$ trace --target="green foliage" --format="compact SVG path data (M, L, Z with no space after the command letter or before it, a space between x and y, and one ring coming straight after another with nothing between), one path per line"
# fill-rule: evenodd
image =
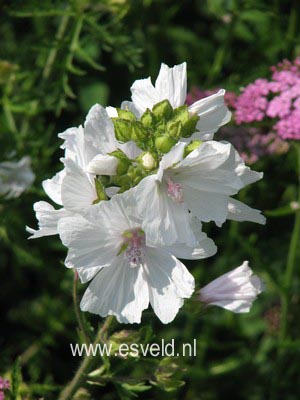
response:
M61 388L71 379L81 359L71 356L68 343L85 340L81 329L78 336L76 316L73 310L72 293L73 274L62 265L66 252L56 236L28 242L25 226L36 226L31 204L45 198L40 181L53 176L59 169L59 159L62 155L57 133L82 123L89 108L94 104L120 106L121 101L130 97L129 88L134 79L150 76L156 77L161 61L171 65L187 61L189 85L196 85L204 89L219 87L237 91L253 79L266 76L269 67L284 58L292 58L299 53L300 11L297 2L246 0L173 1L169 0L26 0L22 1L12 0L1 5L0 24L1 45L0 52L0 161L30 155L36 177L35 185L18 199L0 202L0 266L1 300L0 375L11 379L12 389L8 396L14 399L57 399ZM256 208L267 210L268 224L263 227L248 223L227 222L220 230L211 225L206 226L207 234L215 238L219 248L218 255L211 259L187 264L196 279L198 288L247 259L252 267L265 281L266 291L256 302L250 314L236 316L218 308L204 309L192 299L187 301L173 323L163 326L150 311L144 312L142 326L123 327L115 322L107 337L116 349L122 343L140 342L144 344L174 339L178 347L197 338L197 356L169 358L159 357L103 357L79 388L74 399L155 399L215 400L221 397L239 399L276 399L297 400L300 395L299 368L299 267L293 276L287 320L287 336L280 340L281 300L285 290L285 267L294 218L297 213L297 182L295 153L291 151L287 155L264 158L257 163L256 169L264 171L264 179L253 187L242 192L239 199ZM134 133L137 138L155 125L155 113L163 114L168 124L171 111L167 103L160 103L154 112L146 111ZM182 133L185 113L184 107L178 120L169 124L167 141L187 135L194 126L186 126L187 133ZM125 188L143 177L143 162L140 158L138 168L129 167L118 183ZM100 320L97 316L83 315L82 325L88 336L94 337ZM135 120L130 111L119 111L119 118L128 128ZM101 176L97 189L99 198L103 198L103 187L109 183ZM163 153L166 139L158 136ZM190 151L202 143L194 142L186 151ZM296 244L296 257L299 262L300 246ZM79 299L85 287L78 285Z

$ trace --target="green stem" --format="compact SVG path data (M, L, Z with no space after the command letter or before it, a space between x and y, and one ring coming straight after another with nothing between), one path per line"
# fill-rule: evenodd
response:
M88 333L86 332L85 325L83 321L81 312L78 301L77 290L78 277L77 272L74 272L73 289L73 300L75 312L80 331L81 331L84 337L85 343L90 343L90 339Z
M296 264L297 250L299 246L300 232L300 210L297 210L295 214L295 219L294 226L290 243L288 255L287 260L286 269L284 277L284 290L281 297L282 313L281 311L281 315L280 340L284 340L286 336L287 332L288 318L288 313L290 302L290 294L293 278L294 271ZM295 144L297 154L298 176L298 201L297 199L298 207L300 204L300 146L297 144Z
M97 359L96 357L92 356L85 355L85 356L82 362L73 378L67 386L63 390L60 394L58 400L72 400L74 395L84 382L85 382L86 376L92 369ZM114 316L110 316L106 318L104 323L98 332L95 341L93 342L93 346L96 346L97 343L102 342L102 343L106 341L106 333L110 326L113 320Z

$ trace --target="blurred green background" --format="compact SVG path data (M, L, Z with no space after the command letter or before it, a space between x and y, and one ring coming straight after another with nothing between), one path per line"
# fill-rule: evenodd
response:
M21 354L24 399L57 399L59 390L73 375L80 359L71 356L69 343L77 341L77 327L72 298L73 273L62 266L66 252L57 236L28 242L24 226L36 227L32 206L35 201L47 199L41 188L41 181L54 175L60 168L59 159L62 155L57 134L69 127L83 123L87 112L94 103L117 106L124 100L130 98L130 87L135 79L151 76L155 80L162 62L172 65L186 61L188 65L188 85L208 89L219 87L238 92L239 88L259 77L268 77L270 67L284 58L293 59L300 51L300 5L299 1L269 0L205 0L201 1L135 0L63 0L0 1L0 79L1 101L0 128L0 161L7 159L13 152L17 158L29 154L36 179L33 187L18 199L2 202L0 206L0 279L1 315L0 346L0 376L11 369L14 362ZM196 399L211 400L223 398L238 399L275 399L298 400L300 396L300 338L299 263L289 295L288 330L285 338L279 337L283 280L294 215L269 218L266 226L244 223L228 222L220 229L208 224L205 231L218 243L219 251L214 258L188 264L200 287L248 259L252 268L265 280L266 290L255 303L250 314L236 315L219 308L212 308L203 313L193 300L187 302L173 323L163 326L151 311L145 313L142 327L152 327L154 341L175 338L178 344L198 339L197 357L187 357L176 360L181 377L187 384L168 394L156 386L136 396L145 399ZM274 210L295 200L297 190L296 159L291 151L284 155L263 157L253 167L264 172L264 179L241 192L240 198L252 207L264 210ZM130 398L113 381L102 387L92 387L93 399L118 399L117 390L124 398ZM142 375L148 370L142 363L131 362L132 377ZM128 373L128 365L123 360L111 368L121 374ZM86 315L92 326L96 327L101 318ZM140 329L115 324L114 329Z

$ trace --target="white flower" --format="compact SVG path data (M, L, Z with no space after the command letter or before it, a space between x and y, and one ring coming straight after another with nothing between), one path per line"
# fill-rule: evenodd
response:
M7 199L15 198L20 196L27 188L31 186L35 178L35 176L30 167L31 163L30 157L26 156L19 161L15 162L8 161L0 163L0 197L3 196Z
M235 194L246 185L261 178L262 174L250 170L239 157L231 144L212 141L206 141L183 159L185 143L179 143L173 147L171 151L162 157L157 174L151 175L145 178L132 190L137 198L138 212L143 221L143 228L147 234L149 242L153 244L167 245L177 242L185 242L191 245L195 244L194 237L189 224L189 212L203 222L215 221L220 226L226 219L247 220L264 223L265 219L258 212L229 197Z
M148 107L151 110L154 105L162 101L168 99L173 108L181 106L185 103L187 91L187 85L186 62L171 68L165 64L161 64L160 72L153 87L150 77L148 78L135 81L131 88L132 96L132 102L122 102L122 108L126 108L132 111L139 117L145 112ZM197 139L206 140L211 140L219 127L229 122L231 118L231 113L224 104L224 100L225 90L222 90L215 94L200 100L189 106L188 111L192 114L197 114L200 118L196 128L199 131L187 140ZM112 109L110 109L110 116L116 116Z
M115 196L109 201L103 201L91 208L84 216L78 215L68 218L61 219L58 224L58 230L62 241L68 248L68 254L65 263L67 267L79 269L82 281L94 278L85 293L81 303L81 310L91 312L102 316L115 315L120 323L140 323L142 311L147 308L150 303L156 314L163 323L171 322L175 317L185 298L189 298L194 291L194 279L185 267L171 252L176 249L176 245L167 249L147 246L147 238L141 226L141 221L136 215L136 203L132 195L129 191ZM216 249L212 241L204 236L200 238L199 248L190 248L183 244L179 245L185 257L193 259L206 257L215 253Z
M236 313L242 313L249 312L253 302L256 298L263 290L263 286L262 282L258 276L254 275L248 264L248 261L244 261L242 265L227 273L219 277L201 289L199 297L200 301L208 305L215 305L226 309Z

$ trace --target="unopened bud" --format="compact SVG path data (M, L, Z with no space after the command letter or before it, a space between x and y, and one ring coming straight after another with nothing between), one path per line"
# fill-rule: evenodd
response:
M171 118L173 113L173 109L169 101L168 100L164 100L154 105L152 111L155 117L159 118L163 118L167 120Z
M132 125L130 121L124 119L116 118L112 118L113 123L114 125L115 135L117 140L121 142L127 142L131 140L132 132Z
M171 149L177 142L177 140L168 136L160 136L155 139L155 146L160 152L164 153L168 153Z
M137 121L138 122L132 123L132 131L131 140L138 142L144 141L148 136L148 131L146 127L141 123Z
M120 109L118 108L117 110L119 118L130 121L136 121L136 117L132 112L128 110Z
M152 113L149 109L146 109L146 110L142 116L141 117L141 123L146 127L151 127L154 120L154 117Z
M191 152L198 148L203 142L200 140L195 140L191 142L185 147L184 152L184 158L188 156Z
M148 170L152 170L155 168L156 168L157 163L155 159L151 153L149 152L145 152L147 153L142 154L140 158L141 162L142 165L144 169Z
M112 175L116 175L117 171L118 164L118 160L116 157L109 155L104 155L100 154L96 156L92 159L92 161L87 165L86 170L86 172L97 175L106 175L110 176Z

